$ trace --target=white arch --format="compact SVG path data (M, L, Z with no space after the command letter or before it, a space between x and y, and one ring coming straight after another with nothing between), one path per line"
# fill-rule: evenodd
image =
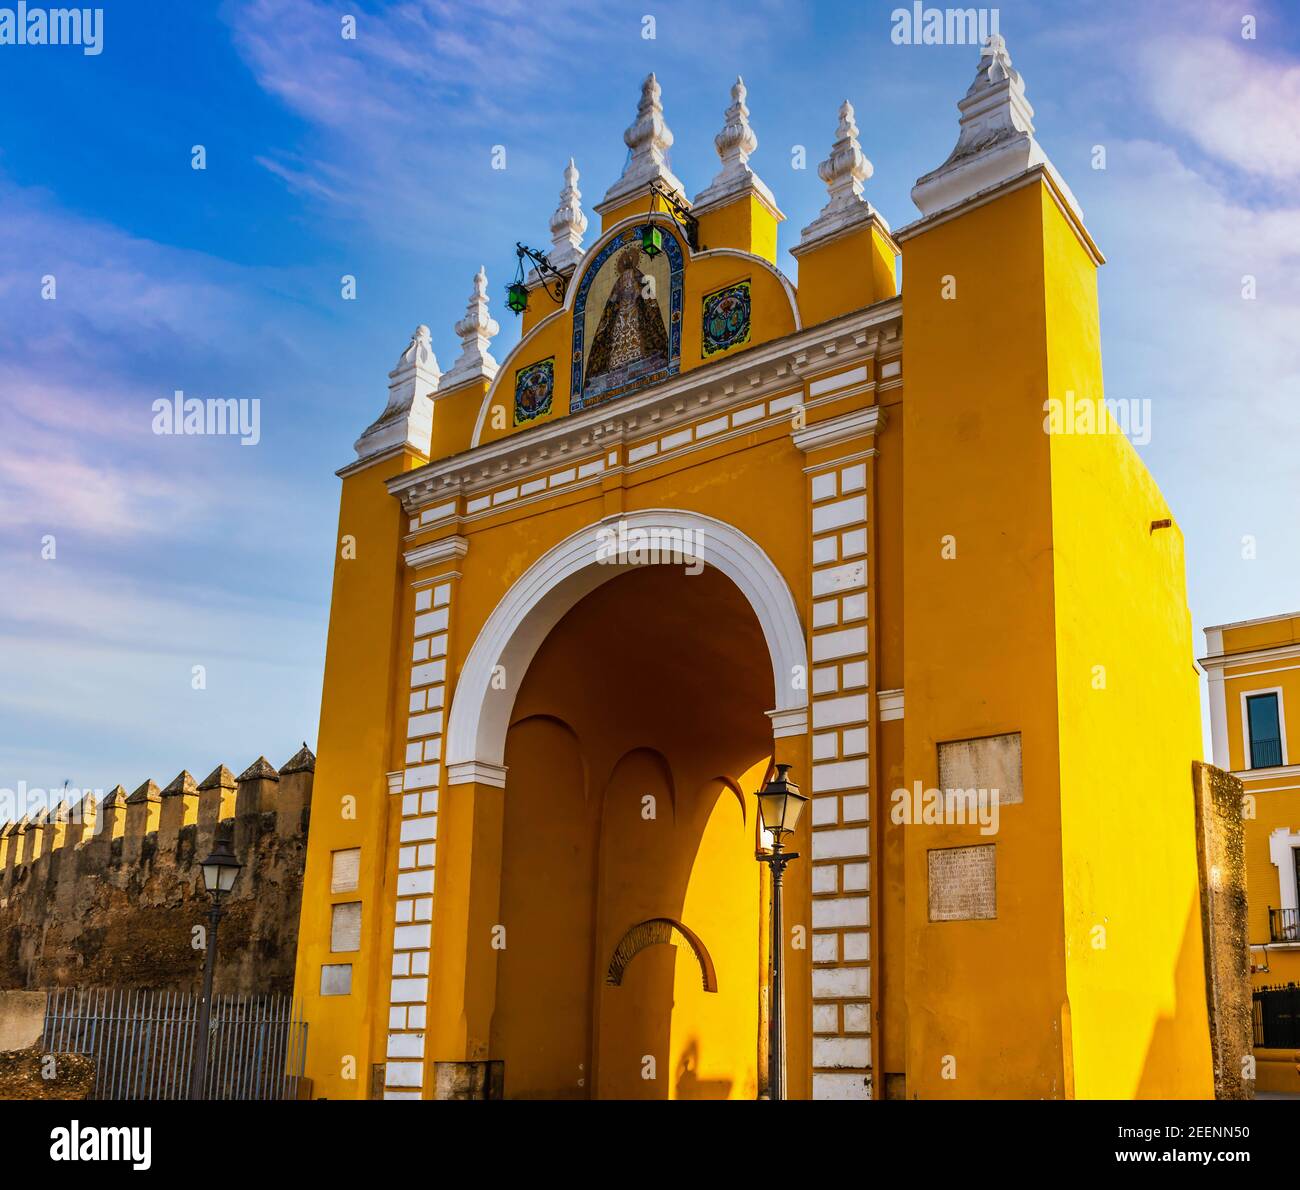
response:
M685 542L688 563L695 558L721 571L737 586L755 612L769 650L774 679L774 720L779 734L788 734L807 713L807 659L803 627L787 582L761 548L745 534L714 518L683 510L658 509L610 515L565 539L542 556L513 584L486 621L470 651L458 681L447 727L445 759L450 785L476 781L501 785L506 733L518 688L536 651L564 614L589 592L637 564L625 552L617 559L601 556L622 529L635 543L637 531L668 531L673 542ZM506 689L494 689L492 679L498 665L508 677Z

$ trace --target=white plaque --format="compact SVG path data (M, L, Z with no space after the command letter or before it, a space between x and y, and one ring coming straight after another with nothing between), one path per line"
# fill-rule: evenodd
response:
M360 848L335 851L331 853L331 893L354 892L358 888Z
M928 909L930 922L996 919L996 852L994 844L928 850Z
M942 790L965 789L996 791L998 806L1023 803L1021 735L1017 732L974 739L938 743L939 786Z
M328 964L321 967L320 993L322 996L345 995L350 994L352 981L352 964Z
M360 950L362 905L360 901L332 905L331 936L331 952L351 952Z

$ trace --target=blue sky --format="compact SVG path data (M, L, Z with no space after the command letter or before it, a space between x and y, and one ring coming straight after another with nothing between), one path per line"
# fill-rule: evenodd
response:
M641 77L656 70L675 143L672 167L693 195L717 172L713 143L735 74L744 74L759 149L752 161L786 212L779 263L826 197L814 169L831 145L840 99L851 98L874 174L866 194L896 227L914 219L910 185L949 154L977 49L893 44L889 3L637 3L254 0L216 4L108 0L100 56L69 47L0 47L0 788L126 784L289 756L316 732L337 505L336 469L385 402L386 373L418 323L428 323L445 370L476 267L487 266L502 359L519 334L502 301L517 238L544 248L566 158L576 156L588 212L621 170ZM1039 139L1073 189L1109 262L1100 277L1107 396L1151 399L1152 441L1141 450L1184 526L1197 651L1202 625L1300 608L1300 188L1300 19L1282 3L1251 4L1258 36L1241 38L1241 6L1213 1L1079 4L1010 1L999 6L1000 27L1034 104ZM151 403L179 389L196 396L260 398L262 441L153 435ZM357 277L357 300L340 300L341 275ZM809 169L791 169L793 145L806 145ZM41 300L43 276L56 276L57 300ZM356 15L357 39L340 36L343 14ZM507 169L491 169L492 146L506 146ZM1241 300L1243 275L1256 277L1257 299ZM206 147L207 169L191 169L193 145ZM1092 169L1094 145L1106 146L1106 170ZM195 665L206 667L206 689L191 688Z

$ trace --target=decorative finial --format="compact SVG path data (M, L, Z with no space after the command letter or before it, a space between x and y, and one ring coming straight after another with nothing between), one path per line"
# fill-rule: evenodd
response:
M715 138L715 145L723 166L706 189L695 197L694 206L699 208L731 201L745 192L757 192L780 218L784 218L777 209L771 191L748 165L749 156L757 149L758 139L749 122L749 109L746 104L747 89L739 75L731 89L732 104L726 109L724 127Z
M454 331L462 339L462 350L452 369L441 380L442 389L473 379L493 379L499 366L489 352L490 341L500 330L499 324L491 316L488 309L487 280L485 268L481 266L475 277L465 316L454 325Z
M733 173L745 164L758 145L757 137L749 123L749 109L745 102L747 91L742 78L739 74L731 89L732 104L725 112L726 122L723 129L715 138L715 145L726 173L729 166Z
M863 183L873 175L874 167L861 150L854 109L850 101L845 99L840 108L835 142L828 158L819 165L818 174L827 186L830 198L825 210L851 208L862 201Z
M406 444L427 455L430 448L433 411L432 396L439 386L440 373L432 347L430 329L422 324L415 329L407 346L399 356L394 367L389 373L388 400L378 419L367 428L354 445L358 458L366 458L383 453L401 444Z
M874 216L888 231L888 224L863 196L863 183L873 175L874 168L861 149L853 104L845 98L839 109L836 138L828 158L819 165L818 174L827 187L829 198L815 221L803 230L800 247Z
M669 189L685 197L682 185L667 165L666 154L673 144L674 138L664 119L664 111L661 100L661 88L653 72L643 81L636 119L626 130L623 138L631 152L620 179L610 188L596 210L602 212L625 201L657 179Z
M582 238L588 224L588 219L580 205L581 195L577 183L580 175L572 156L564 172L565 185L560 194L560 203L550 220L553 248L547 255L550 264L559 271L577 264L583 255Z
M1034 138L1033 110L1026 97L1024 80L1013 66L1004 37L995 33L984 42L973 82L958 105L961 114L959 138L950 156L940 167L918 179L911 195L924 217L955 206L966 199L1041 166L1050 174L1068 204L1079 214L1077 202Z

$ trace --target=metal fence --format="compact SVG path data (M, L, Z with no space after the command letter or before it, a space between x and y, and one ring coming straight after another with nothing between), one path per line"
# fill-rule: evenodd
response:
M1300 988L1294 984L1254 990L1253 997L1254 1046L1264 1048L1285 1048L1300 1047Z
M187 1099L200 1004L198 994L136 990L92 990L62 989L48 992L42 1047L46 1052L88 1054L95 1062L95 1084L90 1098L101 1100ZM307 1029L298 1006L287 996L217 996L213 997L205 1097L229 1100L295 1100L304 1069Z

